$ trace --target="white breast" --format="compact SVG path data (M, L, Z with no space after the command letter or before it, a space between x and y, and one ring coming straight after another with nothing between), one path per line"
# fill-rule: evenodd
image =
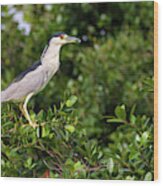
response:
M42 64L42 67L44 75L44 82L45 86L44 87L46 86L49 81L58 70L60 65L59 59L60 47L61 46L58 46L50 45L43 53L41 60Z

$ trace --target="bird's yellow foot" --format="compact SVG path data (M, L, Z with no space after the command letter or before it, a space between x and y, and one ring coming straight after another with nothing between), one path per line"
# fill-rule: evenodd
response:
M39 126L38 124L31 122L29 123L31 127L35 128Z
M42 125L42 127L46 125L46 122L42 122L40 125L41 127Z

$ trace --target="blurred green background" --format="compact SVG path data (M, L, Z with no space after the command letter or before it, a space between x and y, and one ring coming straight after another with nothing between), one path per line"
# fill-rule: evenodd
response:
M2 6L1 15L1 39L2 47L1 66L2 72L1 84L2 90L22 71L39 59L49 37L54 33L60 31L81 38L82 42L78 45L68 45L63 47L61 53L61 68L43 91L36 96L32 98L28 106L32 118L36 120L38 124L46 125L35 130L30 127L16 106L11 103L2 105L2 176L68 178L147 180L153 180L153 72L153 36L154 2L133 2L131 3L108 3L36 5L18 5Z

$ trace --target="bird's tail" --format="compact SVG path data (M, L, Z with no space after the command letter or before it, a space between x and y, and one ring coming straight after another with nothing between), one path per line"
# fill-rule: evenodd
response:
M7 90L5 90L1 92L1 103L6 102L8 101L8 97L6 91Z

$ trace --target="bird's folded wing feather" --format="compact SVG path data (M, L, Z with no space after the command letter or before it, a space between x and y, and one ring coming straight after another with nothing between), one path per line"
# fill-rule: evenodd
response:
M38 63L31 67L29 69L22 73L10 84L8 88L3 91L2 90L1 97L3 103L3 101L16 100L22 99L25 97L30 93L36 93L40 90L43 85L44 81L44 72L42 67L40 63Z

